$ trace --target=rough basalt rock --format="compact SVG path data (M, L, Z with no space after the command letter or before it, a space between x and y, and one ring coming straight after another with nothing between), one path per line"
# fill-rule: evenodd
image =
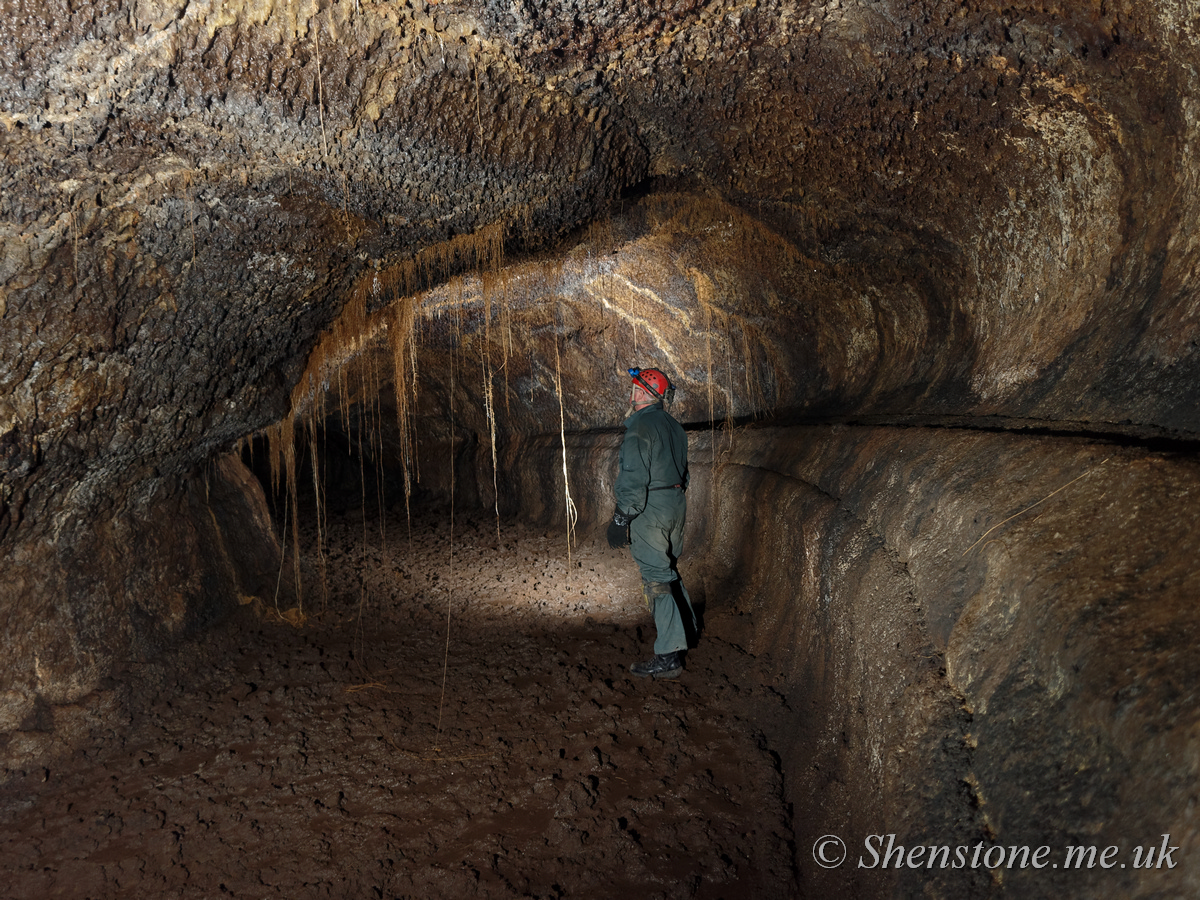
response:
M1191 787L1200 714L1195 698L1198 577L1192 562L1200 511L1177 500L1196 491L1200 471L1189 453L1151 452L1091 439L952 428L835 425L690 432L693 478L681 571L692 592L710 610L735 611L745 624L741 641L757 657L757 677L787 698L787 717L761 720L781 758L787 798L796 811L796 860L805 892L820 895L851 889L864 896L1150 896L1194 893L1197 878L1183 862L1196 852ZM523 496L522 513L564 522L562 480L544 476L562 465L558 438L508 448L506 496ZM568 437L569 487L582 521L602 522L611 508L610 484L619 434ZM1049 849L1044 868L969 865L977 845ZM951 847L949 865L882 866L884 847ZM839 834L848 844L848 862L829 871L810 862L817 839ZM1158 847L1168 833L1176 866L1134 870L1136 848ZM1110 868L1065 866L1071 846L1113 850ZM953 864L958 847L965 848L967 865Z
M551 522L567 515L564 461L585 528L608 513L603 473L615 446L626 365L663 364L680 383L678 413L708 447L703 538L705 581L746 603L796 714L823 742L781 726L794 798L826 810L812 820L918 836L1089 837L1150 841L1154 814L1193 845L1175 796L1188 778L1193 704L1175 673L1191 671L1187 532L1197 509L1190 486L1199 363L1196 8L1192 2L1019 3L896 0L634 3L346 2L58 2L18 5L0 17L0 615L0 741L9 767L66 744L90 707L119 716L108 678L264 590L268 571L288 590L262 494L233 456L273 428L277 464L319 430L395 475L399 500L480 503ZM971 544L995 522L1087 471L1033 541ZM1087 883L1100 892L1151 889L1127 876ZM753 540L789 565L727 551ZM911 888L880 873L865 892ZM874 780L812 775L812 763Z
M140 497L110 517L83 518L64 514L54 522L55 530L43 544L19 545L6 557L3 616L6 654L5 690L0 695L0 727L8 734L6 764L20 765L70 749L81 728L93 727L120 708L123 695L119 673L150 660L224 616L231 607L295 588L284 569L261 485L235 455L217 458L193 481L161 479L150 496Z

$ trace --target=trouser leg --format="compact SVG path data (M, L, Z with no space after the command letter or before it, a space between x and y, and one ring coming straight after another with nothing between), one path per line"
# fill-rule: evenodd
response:
M700 626L699 618L696 613L688 592L680 578L673 585L673 591L689 647L694 647L698 642Z
M697 624L690 598L675 569L674 561L681 550L686 518L686 503L681 493L659 498L631 523L631 552L642 574L644 595L656 625L655 654L663 654L686 649L695 643Z
M670 522L662 522L654 510L648 510L632 521L630 528L631 543L630 548L631 554L638 566L644 581L651 582L669 583L678 577L673 563Z
M654 654L661 654L688 649L688 629L695 635L695 618L691 611L691 601L687 599L682 582L677 581L668 583L652 582L645 587L650 593L650 610L654 615Z

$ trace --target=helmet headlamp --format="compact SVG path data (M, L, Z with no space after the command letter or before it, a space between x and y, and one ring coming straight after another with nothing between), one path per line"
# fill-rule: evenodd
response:
M669 404L673 401L675 390L674 386L663 372L654 368L643 370L636 367L629 367L628 372L633 382L643 388L652 396Z

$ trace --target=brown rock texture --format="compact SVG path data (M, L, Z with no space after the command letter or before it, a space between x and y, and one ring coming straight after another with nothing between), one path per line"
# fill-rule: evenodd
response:
M768 733L783 761L801 887L822 892L1117 896L1195 893L1194 869L980 872L822 870L810 861L811 839L843 828L849 842L877 832L928 843L1152 844L1169 831L1185 860L1195 849L1194 555L1200 320L1198 9L1190 0L706 2L198 2L15 2L0 17L0 758L10 779L128 715L128 668L163 656L255 597L281 596L299 612L313 602L292 552L302 483L323 484L335 504L368 486L391 507L488 510L593 537L606 518L627 365L662 365L680 384L675 411L694 436L693 545L709 608L727 610L791 711Z
M638 577L624 556L601 542L568 550L559 534L509 520L500 535L489 515L406 517L402 509L373 522L365 539L360 511L331 515L322 537L329 559L324 595L304 629L246 608L183 648L183 660L158 660L134 672L140 701L127 722L82 742L73 755L33 769L0 788L0 830L6 898L83 897L418 897L616 897L645 892L668 898L751 896L783 900L795 894L790 827L779 764L752 719L781 708L780 695L747 675L748 653L720 640L678 680L647 683L624 670L651 641L638 637L650 618L633 596ZM304 546L315 550L314 528L305 527Z

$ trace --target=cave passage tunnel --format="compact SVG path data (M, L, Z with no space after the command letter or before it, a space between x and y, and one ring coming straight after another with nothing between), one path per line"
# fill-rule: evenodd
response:
M25 896L1200 896L1200 5L1195 0L11 0L0 15L0 877ZM188 824L98 801L75 818L91 844L46 833L55 780L94 766L96 786L124 756L163 794L248 752L235 723L286 732L292 753L318 767L325 750L268 704L351 659L374 709L312 702L375 767L323 778L319 791L305 771L262 763L275 807L303 800L314 839L354 825L382 848L349 880L335 853L278 837L275 861L241 882L209 860L212 882L178 881L197 834L236 805L232 789L212 779ZM676 683L630 680L623 666L648 647L635 568L605 543L630 366L663 368L678 386L672 411L691 441L686 548L679 569L705 611L705 630ZM555 757L595 767L540 772L557 805L498 807L434 847L389 852L385 836L456 808L404 805L415 776L395 774L399 759L444 779L443 796L479 777L472 753L402 741L404 724L364 737L353 727L402 704L445 704L437 676L456 652L477 686L501 671L504 691L535 699L549 722L575 717L583 753L516 741L516 720L492 723L508 764ZM607 833L571 830L633 776L626 726L586 718L607 705L649 717L639 733L661 741L673 721L709 760L674 746L643 756L673 767L634 813L599 817ZM389 611L379 579L462 577L488 555L515 619L488 625L465 581L438 602ZM213 672L217 635L246 637L205 720L205 743L161 717ZM464 631L451 641L440 610L504 636L503 665ZM390 819L355 806L354 788L390 784ZM462 865L462 848L496 842L490 869ZM388 659L363 660L371 626L391 641ZM540 846L524 869L504 870L504 848ZM124 827L122 853L94 835ZM535 740L544 722L522 719L520 740Z

